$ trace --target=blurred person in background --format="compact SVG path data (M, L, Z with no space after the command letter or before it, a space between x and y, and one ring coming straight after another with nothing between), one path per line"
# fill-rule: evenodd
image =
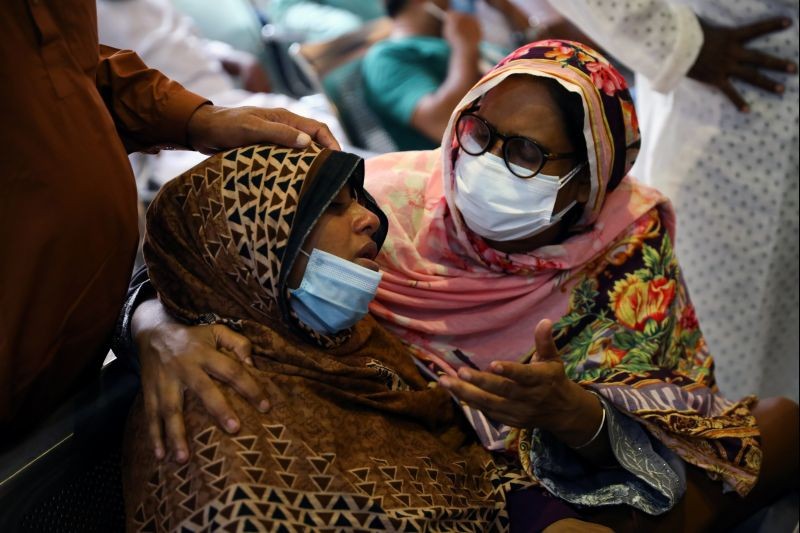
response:
M479 20L472 13L451 9L449 0L386 0L387 14L393 18L394 27L390 38L375 45L368 52L362 65L367 103L376 114L400 150L429 149L437 147L451 113L459 100L479 78L482 70L482 54L490 66L502 57L505 51L481 46L481 32ZM522 31L528 27L528 18L510 0L492 0L486 2L504 16L513 27Z
M282 110L219 107L146 66L134 53L98 45L95 1L60 3L18 0L6 3L0 27L4 36L0 63L2 124L0 130L2 170L0 204L0 407L0 447L6 447L96 375L107 352L113 328L125 298L137 241L137 195L127 153L166 147L188 148L209 152L250 142L268 141L303 147L315 139L330 147L339 147L325 125Z
M348 32L356 30L365 23L386 16L383 0L270 0L265 8L269 22L288 34L293 35L306 42L329 40Z
M695 0L680 3L667 0L630 0L621 4L612 0L557 0L551 5L635 72L643 142L641 155L631 174L664 192L674 203L682 229L676 245L709 346L718 359L718 377L722 391L734 397L753 392L798 398L798 374L800 290L798 284L800 213L798 202L798 20L798 0Z
M298 99L285 95L271 92L269 76L255 55L243 50L237 50L229 44L204 38L190 18L176 9L170 0L97 0L99 37L101 41L115 47L133 50L148 64L194 92L205 95L221 105L236 106L280 107L301 115L314 118L327 125L337 139L344 139L345 135L333 111L324 98L315 96ZM204 159L203 153L186 151L163 151L157 154L135 154L132 161L139 185L145 194Z

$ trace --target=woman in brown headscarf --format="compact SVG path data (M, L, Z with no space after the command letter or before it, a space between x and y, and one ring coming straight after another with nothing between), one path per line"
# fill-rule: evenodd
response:
M217 154L164 187L149 211L145 253L151 279L165 308L176 318L190 324L224 323L252 341L254 365L249 371L271 399L272 409L264 416L229 388L224 392L241 416L241 430L234 436L221 431L196 396L189 395L185 405L187 436L195 453L186 465L156 461L144 436L146 423L141 399L135 404L129 421L125 471L126 504L129 530L252 528L317 530L336 528L407 530L506 530L509 522L506 493L531 486L525 475L494 458L462 430L462 420L448 393L425 382L401 343L365 315L380 278L374 259L386 233L386 218L363 188L363 163L358 157L313 146L303 150L266 146L252 146ZM539 528L572 514L566 505L546 497ZM544 497L533 491L528 503Z

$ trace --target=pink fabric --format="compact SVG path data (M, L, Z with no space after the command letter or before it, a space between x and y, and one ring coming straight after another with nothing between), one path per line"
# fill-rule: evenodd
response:
M442 150L386 154L367 161L365 185L385 211L389 220L389 233L378 259L384 273L377 296L371 307L372 313L410 344L422 349L445 370L452 371L465 362L453 352L457 349L477 367L484 368L493 360L524 360L534 351L533 331L539 321L546 318L556 321L566 313L570 291L575 282L571 274L582 269L640 217L658 205L672 235L674 228L674 218L670 204L655 190L626 177L607 197L593 228L558 245L544 247L530 253L507 256L488 248L480 252L480 238L470 233L446 199L442 169L445 165Z
M626 93L623 80L602 56L580 44L558 41L542 41L528 45L512 53L465 95L452 115L440 150L390 154L367 160L365 185L389 216L389 235L378 259L385 274L371 311L402 338L421 349L450 373L467 359L475 366L485 369L492 360L524 360L533 352L533 329L542 318L557 320L566 313L572 274L608 247L617 236L653 207L660 204L668 221L674 220L671 207L659 193L626 177L610 195L605 194L610 183L618 181L632 165L638 150L639 133L633 106L619 94ZM547 246L530 253L507 256L488 247L481 238L467 228L453 202L453 164L458 151L452 127L461 111L508 77L517 74L553 78L566 89L579 94L584 104L584 132L591 174L591 194L579 223L592 229L559 245ZM616 105L622 119L613 132L606 109ZM625 158L621 165L617 161L615 176L615 157Z

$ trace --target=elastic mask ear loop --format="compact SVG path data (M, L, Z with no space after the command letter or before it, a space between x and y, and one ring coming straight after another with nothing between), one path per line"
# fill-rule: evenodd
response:
M301 248L300 247L299 252L304 255L310 260L310 256L306 251ZM287 283L287 288L289 295L291 295L298 289L292 289L288 287L288 285Z
M582 162L566 175L562 178L559 181L558 189L560 189L567 185L568 182L585 166L586 162Z
M551 225L561 221L564 215L577 204L577 200L573 200L573 201L557 213L553 214L551 217Z

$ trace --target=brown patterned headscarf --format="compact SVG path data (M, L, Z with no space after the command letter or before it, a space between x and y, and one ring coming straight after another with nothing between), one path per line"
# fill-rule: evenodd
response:
M273 328L284 329L298 324L291 320L287 302L286 281L302 244L327 206L346 184L354 187L369 209L379 216L382 225L373 237L380 248L386 233L386 217L363 188L363 160L352 154L331 151L314 144L302 150L266 145L238 148L212 157L165 185L149 209L144 252L152 282L158 288L163 302L173 315L188 323L231 322L242 319L269 323Z
M265 391L273 407L264 415L226 386L222 391L241 419L240 433L231 436L220 430L198 398L188 393L184 408L187 436L194 453L186 466L157 462L146 444L146 422L141 400L135 405L129 421L125 455L125 491L129 530L252 530L319 530L332 527L368 530L504 530L508 524L504 495L510 488L530 485L523 472L498 463L462 429L463 423L447 393L423 379L404 345L367 316L346 334L326 343L297 328L286 303L286 279L299 249L328 204L346 183L362 194L363 164L357 157L312 146L302 150L263 145L240 148L216 155L167 184L155 199L148 214L145 256L153 284L168 312L188 323L226 323L252 341L255 368L248 370ZM385 232L385 217L383 227L374 237L380 246ZM383 217L368 197L367 206Z

